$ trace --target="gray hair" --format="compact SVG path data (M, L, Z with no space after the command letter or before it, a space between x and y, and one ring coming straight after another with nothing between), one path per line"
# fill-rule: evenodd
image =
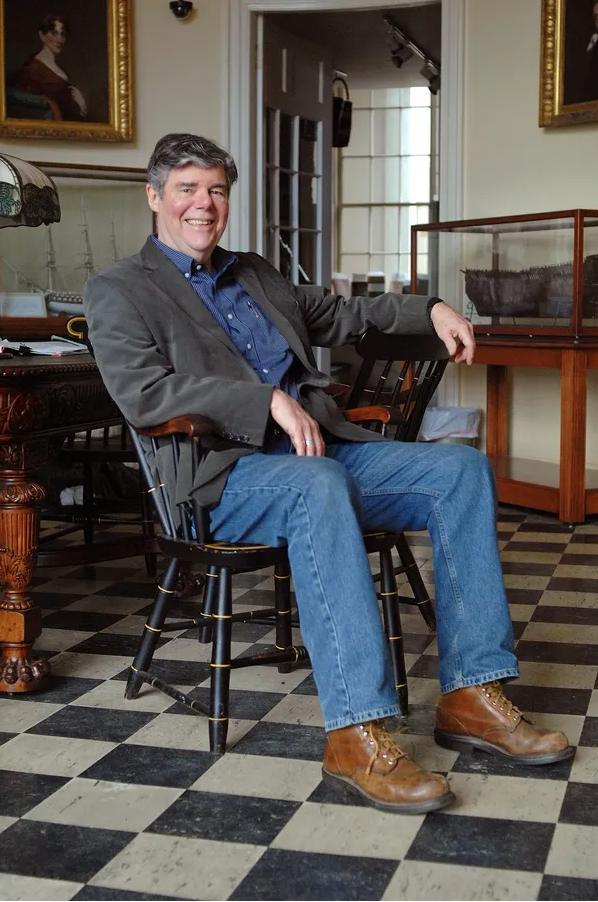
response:
M205 168L223 167L229 191L238 178L238 171L233 157L227 150L208 138L186 133L170 133L161 138L157 143L149 160L147 176L150 185L161 198L165 185L171 170L190 164Z

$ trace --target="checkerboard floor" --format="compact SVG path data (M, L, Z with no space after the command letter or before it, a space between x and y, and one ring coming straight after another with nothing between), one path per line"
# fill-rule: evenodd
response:
M423 766L448 774L459 802L447 810L424 817L403 817L379 812L333 794L321 783L320 769L325 736L311 672L305 668L281 676L274 667L233 671L231 750L219 760L208 753L206 721L146 686L134 703L123 700L124 681L154 590L139 558L96 566L36 570L33 593L44 614L43 632L35 648L52 661L53 679L42 692L0 698L0 898L7 900L132 899L255 900L579 900L598 897L598 521L570 530L551 518L505 508L499 513L499 541L521 666L521 679L507 687L507 694L539 724L563 728L578 747L576 759L546 768L517 768L475 751L462 755L436 747L431 737L437 693L437 649L417 610L403 607L411 709L402 743ZM171 682L203 699L207 694L208 649L187 633L162 639L154 662ZM236 604L254 607L272 601L271 580L263 573L237 577ZM270 628L247 623L234 630L235 655L274 641ZM428 584L432 581L430 539L418 533L410 541ZM179 613L188 614L196 602L178 602Z

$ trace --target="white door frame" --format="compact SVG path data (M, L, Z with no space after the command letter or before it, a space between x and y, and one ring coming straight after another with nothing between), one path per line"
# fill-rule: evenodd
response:
M253 19L255 13L278 12L359 10L380 8L382 0L228 0L225 21L225 49L223 97L224 103L223 141L235 157L239 171L239 184L236 190L235 211L227 231L229 247L240 250L252 250L255 234L255 203L252 189L255 185L254 160L255 129L254 106L255 100L253 71L255 66ZM465 0L442 0L441 32L442 36L442 89L440 93L440 188L439 207L441 220L462 219L463 108L464 96L464 44ZM458 404L458 380L454 367L450 367L440 387L440 404ZM432 0L394 0L394 6L426 5ZM454 286L441 284L439 292L450 300Z

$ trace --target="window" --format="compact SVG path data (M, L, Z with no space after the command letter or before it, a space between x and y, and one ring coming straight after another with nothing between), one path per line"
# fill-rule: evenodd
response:
M352 90L353 110L353 125L350 145L341 151L338 199L338 242L337 267L351 278L352 274L380 271L385 274L387 286L393 273L400 273L408 282L410 270L410 228L414 224L430 221L432 141L432 119L431 94L427 87ZM427 243L418 244L417 272L426 273L428 269Z

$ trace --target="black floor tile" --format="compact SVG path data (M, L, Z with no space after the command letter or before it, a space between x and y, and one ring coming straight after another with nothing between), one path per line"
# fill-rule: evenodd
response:
M560 555L567 546L561 542L537 542L517 541L517 535L516 533L503 549L503 551L511 551L523 553L534 552L555 553Z
M544 591L542 590L536 590L512 588L506 588L507 599L510 604L523 604L534 605L538 604Z
M552 840L555 825L535 822L517 822L508 820L439 814L425 819L406 856L407 859L448 863L463 866L475 866L489 868L500 868L542 872L544 868Z
M324 728L291 724L281 724L266 722L260 722L247 733L232 749L229 754L237 753L321 761L323 756L326 739Z
M420 634L416 634L404 633L403 640L404 654L421 654L434 641L435 637L432 633Z
M118 581L116 580L108 587L104 588L96 594L124 597L138 598L142 599L147 598L148 602L152 601L157 593L157 585L153 582ZM197 603L194 608L197 610Z
M530 621L583 625L598 625L598 609L578 607L545 605L541 604L536 607Z
M148 832L172 835L197 837L218 841L268 845L272 842L300 806L297 802L206 792L188 791L178 799L148 827Z
M534 686L529 686L517 683L509 683L504 686L505 695L509 698L524 712L530 712L533 721L533 712L556 714L566 714L585 715L591 698L591 690L573 689L564 689L552 687Z
M90 779L181 788L187 788L215 763L216 757L206 752L181 750L141 745L123 744L110 752L80 775Z
M156 717L156 714L138 711L126 711L97 707L72 706L63 708L25 732L45 735L62 736L113 742L123 742Z
M69 648L69 652L92 654L127 656L134 658L139 648L140 637L136 635L130 635L111 633L97 633L82 642ZM160 638L157 643L156 648L160 648L169 642L173 641L172 637L167 638Z
M3 698L8 698L20 701L25 701L67 704L90 691L105 680L58 676L51 675L48 680L41 689L29 692L3 696ZM34 650L36 655L43 657L42 653Z
M309 674L292 692L291 694L311 695L314 696L318 694L313 674Z
M567 787L560 814L559 823L579 824L596 827L598 826L598 785L582 783L570 782Z
M0 848L0 871L26 876L83 882L87 881L124 848L134 837L133 833L34 821L20 820L3 832Z
M126 566L103 566L99 564L84 565L68 573L68 579L78 579L84 582L86 580L110 580L114 582L135 576L140 570L136 567Z
M44 628L53 628L78 630L92 632L98 632L112 625L125 617L125 614L112 614L87 611L65 610L54 612L46 616L43 624Z
M13 738L14 738L14 736L19 734L4 732L0 732L0 745L1 745Z
M33 603L44 609L53 609L58 610L69 606L75 602L88 597L89 593L84 591L80 593L61 593L54 591L41 589L31 593L31 599ZM51 584L50 581L47 582L48 588Z
M229 898L235 900L319 900L376 900L381 898L397 866L399 861L308 853L301 853L269 848Z
M369 807L368 803L357 795L344 790L337 791L328 786L323 781L318 784L306 801L317 803L344 805L346 806Z
M563 554L559 563L562 565L577 566L590 566L594 567L598 570L598 555L592 554L578 554L572 553L570 554ZM598 535L594 538L598 539Z
M0 788L1 810L3 815L15 817L21 817L69 781L69 778L39 774L0 770Z
M576 643L531 641L523 639L518 643L516 651L520 660L549 663L582 664L594 666L598 658L595 645Z
M260 720L286 696L282 693L235 690L230 691L230 704L229 717L234 718L252 720ZM209 703L210 690L206 687L193 689L190 693L190 697L198 701L207 707ZM181 704L175 703L163 713L170 714L188 714L192 716L198 716L191 709Z
M598 747L598 717L586 717L578 745L583 746Z
M598 593L598 579L567 577L555 577L553 576L546 587L547 590L554 591L564 591L577 592Z
M503 561L501 565L503 573L511 575L523 575L528 576L532 575L543 576L552 576L555 570L556 564L535 563L531 561L517 562ZM525 551L530 550L529 543L525 543L528 547Z
M186 898L181 896L175 897L132 892L119 889L114 889L87 885L80 890L77 894L72 897L73 900L85 900L103 902L134 902L144 900L148 902L177 902Z
M451 770L456 773L469 773L482 775L511 776L528 779L547 779L565 781L569 778L574 759L570 759L549 765L541 766L528 766L489 754L479 750L474 750L460 754Z
M408 672L409 677L413 677L433 679L438 680L439 664L439 660L437 656L433 655L422 655L412 666Z
M598 881L578 878L544 875L538 898L541 902L575 902L594 902L598 897Z
M526 518L519 527L519 532L536 532L553 533L572 534L572 529L568 526L562 523L549 519Z

